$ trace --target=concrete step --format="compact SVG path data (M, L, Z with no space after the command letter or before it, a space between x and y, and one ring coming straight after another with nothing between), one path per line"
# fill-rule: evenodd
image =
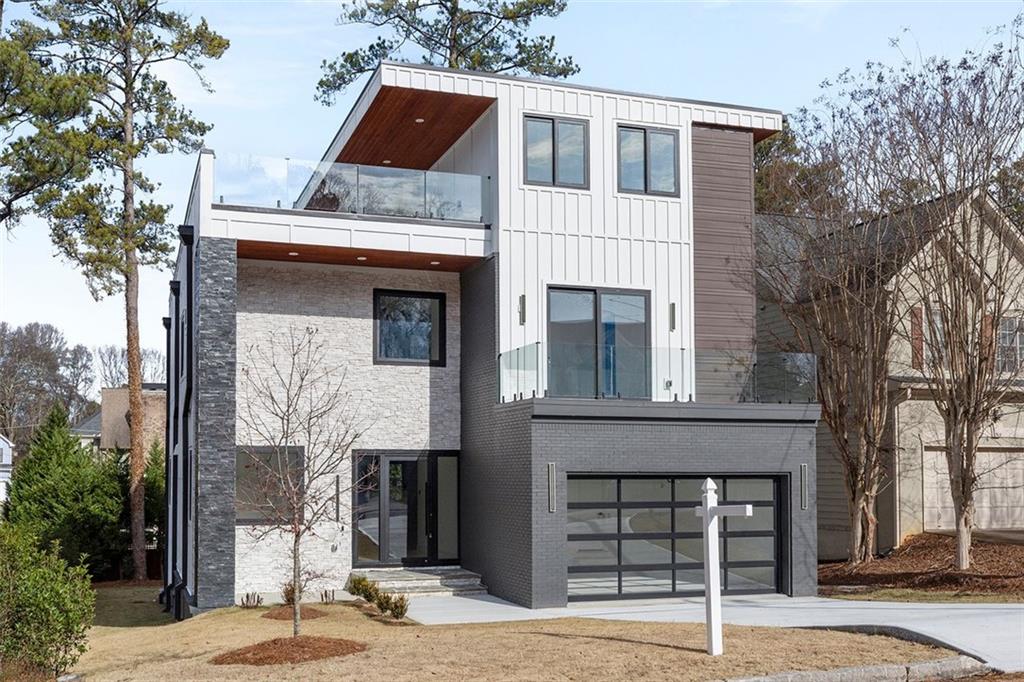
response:
M486 594L486 588L482 583L479 575L458 567L431 567L429 568L402 568L356 569L351 574L364 577L377 583L380 588L388 592L413 596L442 596Z

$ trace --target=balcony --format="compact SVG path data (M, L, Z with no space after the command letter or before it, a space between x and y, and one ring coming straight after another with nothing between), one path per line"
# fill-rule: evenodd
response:
M816 355L796 353L741 353L721 351L696 351L693 358L696 369L696 396L675 388L688 385L690 355L686 349L647 347L599 347L570 344L548 344L537 342L498 355L498 401L508 402L534 398L573 398L637 400L730 403L808 404L816 402Z
M231 155L217 158L213 197L217 203L233 206L294 209L359 216L392 217L460 223L483 224L488 222L487 199L489 193L486 179L475 175L354 164L303 161L286 158Z

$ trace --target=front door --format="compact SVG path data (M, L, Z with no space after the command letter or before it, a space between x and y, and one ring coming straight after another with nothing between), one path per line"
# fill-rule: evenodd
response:
M432 565L458 563L458 479L457 452L374 451L357 453L354 492L354 560L356 565Z

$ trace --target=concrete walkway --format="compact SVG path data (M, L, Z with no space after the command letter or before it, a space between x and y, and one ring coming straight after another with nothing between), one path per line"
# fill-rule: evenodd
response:
M723 621L743 625L794 627L833 626L877 626L901 628L929 637L977 658L997 669L1009 672L1024 671L1024 604L924 604L839 600L811 597L791 598L780 595L759 595L747 597L723 597ZM489 595L467 597L425 597L412 600L409 612L411 618L426 625L510 621L575 617L658 622L704 622L703 598L577 603L563 608L527 609Z

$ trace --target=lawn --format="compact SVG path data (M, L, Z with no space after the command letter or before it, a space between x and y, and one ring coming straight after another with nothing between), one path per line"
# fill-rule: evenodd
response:
M631 678L693 680L747 676L774 672L928 660L952 655L948 651L885 637L826 631L726 626L725 634L726 655L716 658L705 655L703 625L568 619L460 626L397 626L372 618L354 605L316 606L328 615L304 624L304 634L353 639L366 644L368 650L345 657L294 665L258 667L210 664L212 656L290 633L290 623L261 617L265 610L231 608L211 612L180 623L172 622L152 600L156 587L115 586L97 589L97 622L90 632L90 648L74 669L90 680L175 680L231 679L260 680L341 678L385 681L434 679L550 679Z

